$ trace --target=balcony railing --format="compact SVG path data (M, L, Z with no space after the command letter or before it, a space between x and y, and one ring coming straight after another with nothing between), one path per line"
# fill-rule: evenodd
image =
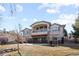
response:
M32 32L32 35L36 35L47 34L48 33L47 29L43 29L39 30L36 30Z
M47 29L39 29L41 30L36 30L31 33L40 32L47 32Z

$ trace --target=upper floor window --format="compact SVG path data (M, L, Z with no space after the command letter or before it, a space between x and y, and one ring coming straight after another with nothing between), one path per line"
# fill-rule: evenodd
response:
M22 34L26 35L30 34L31 31L27 30L26 30L22 32L24 33Z
M54 31L58 31L58 29L59 28L55 27L51 30Z
M60 27L58 26L54 26L50 29L54 32L56 32L60 30Z

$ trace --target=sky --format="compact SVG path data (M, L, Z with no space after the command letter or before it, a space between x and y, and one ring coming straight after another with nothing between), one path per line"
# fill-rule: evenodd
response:
M47 21L53 23L51 24L55 23L62 24L66 24L65 28L68 32L69 34L72 30L73 32L72 24L76 23L75 22L75 17L76 19L78 12L79 14L79 3L0 3L0 29L3 30L1 29L6 28L6 30L11 31L9 30L14 30L18 29L18 24L21 24L22 29L27 28L32 28L29 26L35 22L40 21ZM12 13L13 10L13 15Z

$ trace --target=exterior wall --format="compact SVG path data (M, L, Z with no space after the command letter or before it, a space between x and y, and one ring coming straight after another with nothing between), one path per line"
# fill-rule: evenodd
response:
M60 37L63 37L64 35L64 27L62 25L60 28Z
M30 36L31 34L31 30L27 29L25 29L24 31L23 29L22 35L25 36Z
M55 39L53 38L56 38L57 41L60 41L64 35L63 30L64 27L59 25L60 24L53 24L52 26L51 24L49 35L49 41L54 41Z
M31 37L31 29L25 28L27 29L22 30L21 32L22 36L26 39L23 41L27 42Z

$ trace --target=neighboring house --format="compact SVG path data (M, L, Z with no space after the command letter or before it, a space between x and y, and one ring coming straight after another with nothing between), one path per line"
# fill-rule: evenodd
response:
M62 40L62 37L64 37L64 27L65 27L65 25L56 24L56 23L52 24L50 22L47 22L47 21L39 21L39 22L36 22L31 25L32 29L29 29L27 28L22 31L24 37L24 36L29 39L28 40L31 40L33 43L48 43L49 41L53 41L53 40ZM31 39L30 38L31 38Z
M0 44L6 44L8 41L8 37L4 36L0 36Z
M3 30L0 30L0 34L2 31Z
M1 33L0 31L0 43L16 43L16 39L17 37L15 32L11 31L6 31L4 34L3 30Z
M0 32L0 44L6 44L8 41L8 37L6 36L5 35L3 31L1 29Z
M26 39L24 41L26 42L30 40L31 38L31 29L25 28L25 29L21 31L21 35Z

